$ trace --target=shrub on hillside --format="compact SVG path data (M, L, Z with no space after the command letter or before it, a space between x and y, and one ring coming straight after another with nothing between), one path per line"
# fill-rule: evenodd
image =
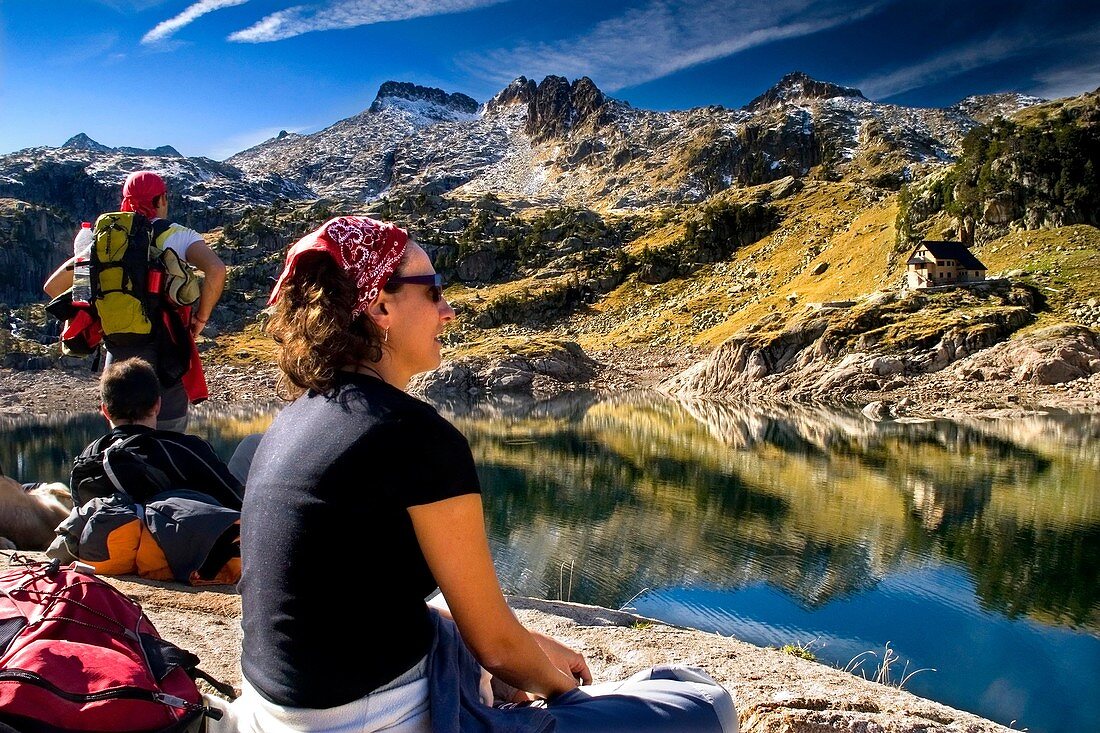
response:
M683 236L666 247L644 249L636 259L640 280L653 284L688 275L702 265L725 260L742 247L762 239L774 230L780 219L775 209L765 204L752 202L743 204L718 203L704 206L699 215L686 223Z
M940 211L960 219L969 219L996 225L1011 221L1030 229L1047 225L1100 224L1100 96L1046 110L1032 110L1021 120L999 119L971 130L962 141L962 154L947 174L928 183L902 187L897 222L900 242L907 243L919 238L919 223Z

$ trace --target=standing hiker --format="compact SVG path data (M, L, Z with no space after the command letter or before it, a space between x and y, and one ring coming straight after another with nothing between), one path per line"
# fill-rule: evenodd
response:
M167 221L168 205L166 184L160 176L150 171L138 171L130 175L123 186L121 212L137 212L150 221L155 235L154 245L160 253L170 251L177 263L183 261L202 271L204 275L197 303L194 307L179 307L168 300L167 293L160 299L157 317L164 316L164 320L154 324L150 336L143 342L120 343L106 334L106 363L133 357L145 359L156 368L161 384L161 406L157 421L157 428L183 432L188 424L188 404L207 398L207 391L194 340L203 330L223 290L226 272L225 265L196 231ZM50 276L44 285L45 293L54 299L73 285L73 259L69 259ZM175 360L180 364L168 364L167 360ZM100 273L92 272L94 282ZM186 272L181 281L186 282Z
M468 442L436 409L404 392L411 377L439 366L442 330L455 316L427 254L398 227L363 217L334 218L293 245L271 296L276 309L266 328L278 345L282 392L295 400L282 410L261 440L249 472L242 516L242 560L243 694L233 707L240 731L400 731L404 733L475 731L605 730L726 732L737 730L729 694L699 671L689 681L661 679L650 685L625 682L597 697L585 657L553 639L527 630L510 610L498 583L485 532L481 490ZM549 706L492 707L482 695L482 667L513 690L510 700L549 699ZM431 610L424 599L439 588L450 611Z

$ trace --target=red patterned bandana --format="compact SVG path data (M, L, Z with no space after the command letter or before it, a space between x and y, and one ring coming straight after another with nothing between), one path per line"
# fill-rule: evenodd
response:
M327 253L348 273L356 284L358 292L356 303L352 313L353 317L361 315L378 295L384 285L396 270L405 251L408 239L407 232L393 224L356 216L344 216L332 219L294 244L288 253L285 267L273 289L268 304L273 304L277 301L282 285L294 274L298 261L303 254L314 252Z

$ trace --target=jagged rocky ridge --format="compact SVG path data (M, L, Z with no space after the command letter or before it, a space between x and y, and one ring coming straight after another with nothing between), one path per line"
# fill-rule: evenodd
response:
M169 145L160 146L152 149L145 149L126 146L114 148L100 144L84 133L79 133L68 140L60 147L75 150L85 150L98 153L127 155L128 156L146 156L183 157L176 149Z
M946 110L920 110L877 104L853 89L814 80L796 72L739 110L710 107L678 112L648 112L605 96L590 79L518 79L481 107L467 96L388 81L367 110L311 135L284 133L223 163L182 156L167 146L151 150L106 147L80 134L58 149L36 148L0 157L0 195L10 195L11 245L0 250L0 261L32 260L53 265L65 254L67 218L116 206L118 186L128 171L146 166L165 172L172 183L172 215L202 230L224 224L223 254L233 267L232 280L219 312L222 326L233 329L251 321L283 245L307 227L338 211L372 211L418 224L418 238L447 256L438 264L464 282L478 285L531 277L558 290L515 306L504 298L464 314L463 320L481 328L520 324L523 312L539 310L537 324L551 326L586 299L606 294L630 277L652 285L683 276L704 263L724 261L730 252L687 248L688 259L670 270L644 252L625 253L623 246L651 224L652 212L620 217L624 209L650 210L655 204L709 201L699 212L725 197L712 195L767 182L773 190L760 205L723 203L699 230L726 237L716 226L735 216L740 239L733 249L767 236L777 222L773 202L801 189L807 176L823 183L838 179L887 199L902 181L947 169L962 152L961 140L982 121L1038 102L1015 94L971 97ZM940 371L947 364L1010 337L1029 317L1021 306L976 337L967 329L963 342L946 333L917 350L937 349L927 365L912 355L896 375L893 354L848 345L830 350L817 341L820 322L792 326L779 340L784 356L736 338L714 354L726 386L713 390L697 381L684 389L708 392L754 391L764 382L778 395L837 402L906 377ZM487 393L537 388L540 379L585 383L596 369L587 356L561 341L559 350L524 358L486 359L447 371L429 390ZM0 283L0 301L34 297L48 267L27 267ZM1015 381L1089 373L1093 366L1086 338L1076 350L1085 356L1027 375L1008 369ZM564 218L513 214L528 204L563 213ZM810 372L785 373L790 353ZM242 219L244 210L259 203L261 209Z
M164 173L171 180L173 216L202 229L226 222L248 206L326 198L359 203L402 191L478 195L489 192L504 198L547 205L566 204L593 208L636 207L702 199L729 187L805 175L820 166L827 175L864 177L896 187L922 165L953 160L961 137L982 119L1036 102L1021 96L972 97L948 109L917 109L874 103L854 90L793 73L739 111L715 106L672 112L651 112L608 97L586 76L573 82L551 75L538 84L522 76L482 106L466 95L397 82L385 82L369 108L314 134L285 133L222 161L181 156L171 145L148 149L106 147L79 133L59 148L35 147L0 156L0 196L52 207L76 220L115 206L118 186L129 171L147 167Z
M726 188L803 175L822 165L834 176L861 176L896 187L923 164L951 162L963 135L977 124L977 117L1011 109L1012 103L1004 94L985 106L979 97L948 109L917 109L874 103L855 90L793 73L739 111L714 106L674 112L650 112L607 97L585 76L571 83L562 77L548 76L540 84L521 76L484 105L477 117L462 119L468 109L438 90L386 84L369 110L311 135L284 135L237 154L228 161L250 174L280 175L323 196L338 198L349 194L363 200L405 190L476 195L487 193L542 205L566 204L600 208L625 208L702 199ZM1017 96L1017 109L1038 100Z
M132 171L146 169L157 171L169 181L169 208L173 218L202 231L230 222L244 208L290 199L305 200L316 198L313 193L277 175L261 174L246 175L233 165L201 157L184 157L168 145L151 150L106 147L82 134L72 138L60 148L35 147L0 156L0 198L7 198L49 208L69 218L72 227L105 211L118 210L122 183Z

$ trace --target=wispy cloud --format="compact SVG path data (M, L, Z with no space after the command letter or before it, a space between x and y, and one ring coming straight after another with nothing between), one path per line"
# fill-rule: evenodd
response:
M776 0L770 3L734 2L727 0L652 0L648 4L603 21L584 34L555 42L539 42L462 57L457 61L466 70L496 84L506 83L520 74L538 76L550 73L574 77L586 75L594 78L602 88L613 91L656 79L680 70L775 41L803 36L862 19L886 4L880 0L833 0L827 3L808 0Z
M245 4L250 0L201 0L193 4L177 15L158 24L144 35L141 41L144 44L154 44L165 40L178 31L202 16L221 9Z
M869 98L881 99L930 85L965 72L1005 60L1028 50L1035 45L1026 39L994 36L979 43L953 49L915 65L905 67L886 73L867 77L857 82L856 86Z
M1048 99L1055 99L1068 96L1074 96L1100 88L1100 60L1091 58L1083 61L1079 64L1049 69L1036 74L1036 85L1027 91L1031 94Z
M272 13L249 27L229 35L230 41L258 43L282 40L310 32L350 28L377 23L461 12L498 4L508 0L331 0L322 7L300 5Z
M1061 52L1076 48L1095 49L1100 42L1100 28L1089 28L1070 34L1045 33L1037 32L1031 27L998 32L978 42L949 49L920 63L862 79L855 84L869 98L880 99L928 86L967 72L1045 49L1056 48ZM1079 94L1088 82L1082 78L1073 79L1071 75L1091 72L1094 85L1100 64L1090 54L1088 60L1076 65L1065 65L1047 72L1036 72L1035 77L1041 81L1049 77L1048 89L1031 90L1032 94L1052 98L1051 92L1063 89L1076 89L1065 94Z

